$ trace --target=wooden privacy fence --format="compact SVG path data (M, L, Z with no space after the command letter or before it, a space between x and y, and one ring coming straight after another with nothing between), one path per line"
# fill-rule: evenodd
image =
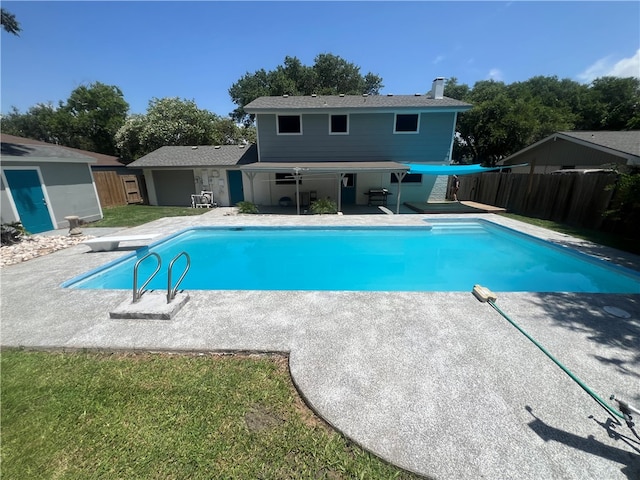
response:
M527 216L551 220L576 226L599 229L603 221L603 212L607 210L614 192L610 187L615 183L617 176L611 172L586 174L537 174L489 173L460 177L459 200L470 200L505 208L510 212Z
M102 207L124 205L132 203L142 203L144 199L140 187L140 183L136 175L119 175L114 171L94 171L93 174L100 202Z

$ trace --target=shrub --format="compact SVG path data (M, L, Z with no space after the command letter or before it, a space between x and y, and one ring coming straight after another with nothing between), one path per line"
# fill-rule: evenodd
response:
M240 202L236 205L238 209L238 213L245 214L255 214L259 213L259 211L256 205L251 202L245 201L241 201L243 202Z
M3 224L0 226L1 230L1 245L9 245L19 243L22 239L26 232L23 226L20 222L12 222L14 223Z
M333 214L337 213L337 205L333 201L328 198L320 199L314 201L311 205L311 211L315 214Z

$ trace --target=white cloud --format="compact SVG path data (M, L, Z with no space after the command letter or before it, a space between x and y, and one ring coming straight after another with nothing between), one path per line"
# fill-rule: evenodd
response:
M501 81L503 80L503 75L502 71L496 68L492 68L489 72L488 77L490 80Z
M438 55L433 61L432 63L434 64L438 64L439 63L446 58L442 55Z
M610 55L598 60L584 71L576 76L577 78L585 82L589 83L595 79L605 76L624 77L633 77L640 78L640 49L638 49L634 55L628 58L623 58L615 63Z

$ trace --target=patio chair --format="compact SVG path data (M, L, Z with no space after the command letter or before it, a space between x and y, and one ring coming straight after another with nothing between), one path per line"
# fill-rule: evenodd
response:
M213 192L211 191L201 191L200 194L191 194L191 208L208 208L217 207L217 203L214 201Z

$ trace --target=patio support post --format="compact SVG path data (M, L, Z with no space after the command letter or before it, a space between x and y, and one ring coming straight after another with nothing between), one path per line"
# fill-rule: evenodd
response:
M296 187L296 201L297 215L300 215L300 195L299 188L300 168L295 166L294 170L294 174L293 174Z
M399 172L393 172L396 177L398 181L397 203L396 206L396 214L399 214L400 204L401 191L402 179L406 176L406 172L401 171Z
M338 175L337 199L337 209L338 211L342 211L341 206L341 200L342 202L341 195L343 181L346 175L345 173L340 172Z
M256 174L255 172L244 172L248 177L250 181L251 199L252 203L256 204L255 203L254 185L254 181Z

